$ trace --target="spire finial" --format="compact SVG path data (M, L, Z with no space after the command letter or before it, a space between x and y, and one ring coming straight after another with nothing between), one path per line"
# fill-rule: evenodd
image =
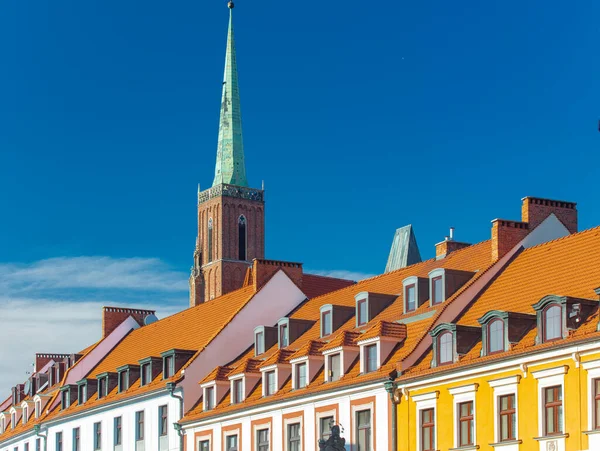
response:
M233 1L229 1L228 4L229 9L233 9L234 7L235 6Z

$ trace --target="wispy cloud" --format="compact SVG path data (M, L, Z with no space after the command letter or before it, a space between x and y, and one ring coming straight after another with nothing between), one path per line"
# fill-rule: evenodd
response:
M61 257L38 261L30 264L0 264L0 325L5 339L0 347L0 401L9 395L11 386L25 381L36 352L75 353L96 342L101 337L101 308L106 305L150 309L155 309L160 319L183 309L187 306L187 273L173 269L159 259L94 257Z
M346 279L351 280L358 281L369 278L375 276L375 274L366 273L354 271L344 270L310 270L310 269L305 272L312 274L330 277Z

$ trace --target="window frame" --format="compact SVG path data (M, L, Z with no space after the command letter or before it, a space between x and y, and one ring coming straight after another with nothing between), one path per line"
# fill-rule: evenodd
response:
M301 362L296 364L295 365L295 389L301 389L307 387L309 383L308 378L308 363L306 362ZM301 383L301 376L300 378L301 369L305 370L304 371L304 384Z
M159 437L164 437L168 435L169 424L168 421L168 406L167 404L159 406L158 411L158 416L159 424L158 422L159 430Z
M295 448L298 450L302 450L302 426L300 422L296 422L292 423L286 423L287 434L287 438L286 443L287 447L287 451L291 451ZM292 436L292 428L297 428L297 436Z
M414 283L406 284L404 287L404 295L405 313L413 312L417 310L417 286L416 282ZM410 300L408 294L410 289L412 290L413 296L413 304L415 305L411 309L409 305Z
M264 396L270 396L274 395L277 391L277 377L276 370L264 371L264 384L265 382L264 391Z
M232 404L241 404L244 400L244 386L243 388L244 383L243 378L238 378L231 381L232 385L231 389L232 391Z
M63 451L63 443L64 445L63 438L63 432L61 431L59 431L55 433L55 445L56 451Z
M364 374L373 372L378 370L379 366L378 343L373 343L363 346L364 370ZM369 355L372 351L373 355Z
M95 422L93 425L93 451L97 451L102 449L102 423L100 422Z
M436 275L431 278L431 305L438 305L443 303L445 299L444 298L444 275L442 274L440 275ZM437 293L438 295L438 290L436 290L436 282L440 281L441 285L439 292L440 300L436 302L435 299Z
M424 408L417 411L419 415L420 434L420 438L419 451L436 451L435 442L436 444L435 435L436 430L435 417L435 407L427 407L429 408ZM429 434L430 447L426 448L424 444L425 440L424 441L426 430ZM431 412L431 422L425 424L424 414Z
M267 428L256 429L256 447L257 451L270 451L270 427L265 427ZM266 438L266 442L264 441L261 442L261 434Z
M209 387L205 387L204 390L204 410L207 411L213 410L215 407L216 402L215 401L215 396L216 388L215 386L211 386Z
M135 442L140 442L145 440L145 410L135 411L135 419L134 428L135 428L134 432Z
M335 419L334 415L325 415L327 416L322 416L318 418L319 431L318 432L319 439L327 441L332 434L332 428L335 423ZM328 430L325 434L323 431L325 425L328 426Z
M81 428L77 427L72 429L72 447L73 451L80 451L81 449L81 444L80 429Z
M436 338L436 343L437 347L436 358L438 366L446 365L454 363L455 358L454 353L454 333L449 330L443 330ZM450 348L450 360L442 361L442 338L447 335L451 336L450 337L450 341L446 344L449 344Z
M563 305L553 302L551 302L543 308L541 312L542 322L542 341L543 343L555 341L563 339ZM558 336L551 338L547 338L548 326L548 322L547 315L549 310L554 309L552 308L557 308L559 311L558 320L559 318Z
M491 355L501 353L506 351L506 322L501 318L497 317L490 320L486 327L487 336L486 337L486 348L487 355ZM501 323L501 349L492 351L492 335L491 326L496 323Z
M542 414L543 418L543 432L545 437L561 435L564 433L564 404L563 385L552 385L542 388L543 398L543 410ZM549 409L553 409L554 414L552 415L553 419L553 426L555 430L553 432L549 432L548 427L548 413ZM560 400L548 401L548 393L550 390L555 391L560 395Z
M279 347L280 349L289 346L289 330L288 323L282 323L280 324L279 325Z
M231 451L236 450L234 451L239 451L239 438L237 433L229 434L225 433L225 451ZM235 447L232 447L230 443L231 439L235 439L235 443L233 446Z
M458 447L471 447L475 445L475 425L474 404L474 400L467 400L457 403L457 414L458 418L457 425L458 426L457 433L457 443ZM467 437L463 437L463 423L467 423ZM463 415L462 409L463 405L471 410L465 415Z
M334 382L338 380L342 377L342 357L341 352L336 352L338 353L333 353L326 356L328 365L328 369L329 373L327 375L327 382ZM333 359L337 356L338 362L337 368L338 372L338 377L334 379L334 370Z
M354 411L355 429L355 436L354 438L356 445L358 451L373 451L373 418L372 409L368 408L362 408L359 410ZM359 444L361 439L361 432L364 432L365 436L365 440L367 448L366 450L361 449ZM362 413L368 413L368 423L361 425L359 418Z
M117 446L122 445L123 438L122 433L122 416L118 416L113 418L113 446Z
M368 300L367 298L361 298L356 301L356 326L359 327L366 325L369 321ZM364 312L361 311L361 309L364 305ZM364 318L362 317L364 313Z
M263 330L262 330L255 332L255 356L262 355L265 351L265 346L264 337L265 335Z
M501 394L496 397L498 405L497 409L498 415L497 414L498 428L498 437L497 439L499 443L517 440L516 430L517 422L517 416L516 393L507 393L505 394ZM503 410L502 403L503 397L513 401L506 410ZM503 417L507 417L507 422L506 422L508 429L506 438L503 438Z
M320 318L321 322L321 337L325 337L331 335L333 331L332 328L332 310L327 309L321 312Z

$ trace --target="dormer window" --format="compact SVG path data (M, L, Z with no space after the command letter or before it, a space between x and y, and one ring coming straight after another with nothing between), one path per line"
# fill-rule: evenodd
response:
M537 331L536 344L558 340L567 337L570 330L575 330L586 321L589 316L598 310L598 300L593 300L563 296L550 295L543 298L538 302L532 306L537 314Z
M259 355L264 353L265 352L264 345L264 332L260 331L255 334L255 355Z
M127 391L134 383L140 376L140 366L136 365L130 365L129 364L117 368L118 376L118 391L119 393Z
M173 377L183 366L195 353L195 351L175 349L171 349L160 354L163 360L162 371L163 369L163 380Z
M17 413L13 412L11 414L11 429L14 429L16 426L16 414Z
M265 391L264 389L265 396L269 396L273 395L277 391L276 382L276 376L275 371L267 371L269 372L265 372Z
M495 319L488 324L487 329L487 340L488 354L492 354L505 351L505 336L504 331L505 327L503 319Z
M106 372L96 376L97 380L98 395L98 399L101 399L107 396L118 384L118 374L111 372Z
M520 341L526 333L532 329L535 325L536 320L535 316L521 313L509 312L494 310L486 313L483 317L478 320L482 327L482 346L481 355L484 356L507 351L512 343L516 343Z
M66 385L63 387L61 387L61 407L63 410L69 408L74 401L77 401L77 397L78 391L77 386L73 385Z
M295 368L296 372L296 389L304 388L308 385L307 372L307 364L305 363L297 363Z
M432 304L439 304L444 301L443 282L443 277L442 275L431 278L431 298Z
M326 310L321 313L321 335L322 337L330 335L332 332L331 316L331 312L330 310Z
M128 379L128 375L127 371L123 370L118 373L119 374L118 383L118 392L120 393L126 391L128 388L128 383L129 385Z
M239 378L232 381L232 403L235 404L242 403L244 394L243 391L243 378Z
M283 348L288 346L289 345L288 324L284 323L285 324L280 324L279 329L279 348Z
M451 332L444 332L439 336L437 340L438 344L438 365L442 365L446 364L453 363L454 359L453 354L453 337Z
M321 324L320 326L321 338L330 335L354 316L356 315L356 308L354 307L336 305L328 304L320 306L320 320Z
M162 362L160 358L156 357L149 357L139 360L140 386L145 386L149 384L160 374L162 366ZM130 382L130 386L132 385Z
M416 310L416 289L415 284L410 284L405 287L405 311L408 312Z
M107 387L107 378L98 378L98 399L102 399L106 395Z
M376 371L378 369L377 354L377 344L372 344L364 347L363 353L364 351L365 367L365 373Z
M27 423L28 415L28 408L25 404L25 406L23 406L22 421L23 424L25 424Z
M295 341L314 325L315 321L284 317L277 322L278 331L277 336L278 345L279 349L285 348Z
M562 309L560 305L555 304L551 304L545 308L542 313L543 317L543 336L545 342L560 339L562 338Z
M367 299L365 298L361 299L359 299L356 304L357 316L357 327L359 327L365 325L369 320L368 318Z
M215 405L215 391L214 387L207 387L206 389L205 387L204 398L204 409L208 411L214 409Z
M428 281L430 297L430 306L439 305L449 298L469 280L473 277L474 273L472 272L441 268L436 268L428 273Z
M140 383L142 387L143 386L149 384L152 380L152 364L150 363L146 363L142 365L141 366L141 379Z
M278 342L278 335L279 335L277 327L259 326L254 329L255 345L255 357L262 354L273 346Z
M404 311L406 313L414 311L424 303L428 299L429 283L429 279L417 277L409 277L403 280Z
M173 354L168 356L164 357L164 365L163 372L164 376L163 377L164 379L169 378L173 376L175 372L174 367L174 358Z
M35 403L35 417L36 419L40 417L41 411L41 400L36 400Z

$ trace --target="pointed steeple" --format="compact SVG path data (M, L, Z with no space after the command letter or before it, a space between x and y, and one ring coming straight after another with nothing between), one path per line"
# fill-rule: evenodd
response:
M230 16L227 43L220 120L215 176L213 186L221 184L230 184L244 187L248 186L245 169L242 133L241 114L236 57L232 13L234 5L230 0L228 5L230 10Z

